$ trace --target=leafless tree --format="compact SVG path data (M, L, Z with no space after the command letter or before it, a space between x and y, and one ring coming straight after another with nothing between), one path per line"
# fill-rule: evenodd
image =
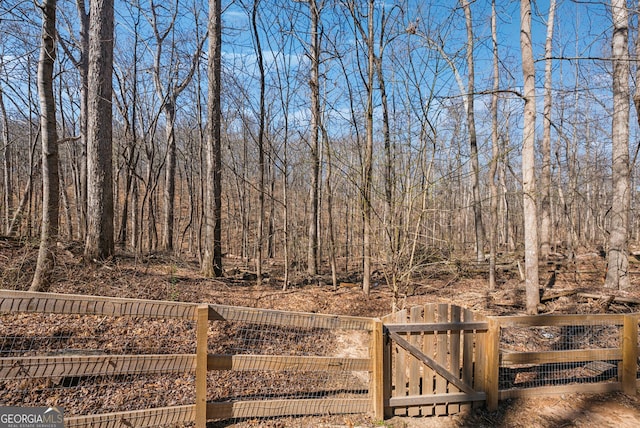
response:
M261 0L254 0L251 12L251 26L259 73L259 99L257 140L258 158L258 212L256 260L256 272L258 286L262 281L263 248L264 244L265 198L265 146L264 142L265 138L265 118L266 114L265 101L265 86L266 82L264 61L260 33L258 30L258 7Z
M137 203L137 168L140 157L138 134L138 120L140 99L139 88L139 74L140 64L142 60L140 52L141 24L141 9L131 7L133 37L131 49L131 57L129 61L122 59L126 63L114 68L114 73L117 86L114 90L114 101L122 119L124 130L124 140L121 148L124 178L124 194L122 198L122 204L117 234L117 243L125 249L129 243L134 252L136 249L137 238L133 232L137 232L137 211L133 208Z
M551 118L552 96L552 64L554 20L555 16L556 4L556 0L551 0L549 6L545 47L545 71L544 94L543 128L542 151L541 181L540 220L540 250L541 256L545 258L549 255L550 251L551 219Z
M3 158L3 188L4 192L3 201L4 204L3 209L3 224L5 232L8 233L13 209L13 194L11 174L12 170L11 163L11 150L9 128L8 117L5 105L2 86L0 84L0 145L2 146ZM0 67L2 64L1 59L0 61Z
M612 183L613 181L608 257L608 266L605 281L605 287L624 289L630 286L628 270L629 266L628 255L630 192L629 153L629 113L630 107L628 33L628 16L626 0L611 0L611 9L613 24L612 52L613 74L612 158Z
M489 241L490 247L489 270L489 288L492 290L496 288L496 270L497 248L498 222L498 187L496 181L497 168L499 159L498 108L499 96L498 92L500 83L499 68L498 42L497 35L497 21L496 0L492 0L491 27L493 58L492 64L493 68L493 92L491 95L491 134L492 152L489 175L490 195L490 224Z
M167 149L165 164L165 176L163 200L163 219L162 248L169 251L173 250L175 205L176 148L175 122L177 99L190 83L200 60L201 54L206 37L201 37L197 34L196 47L183 78L178 80L180 61L178 57L176 40L171 40L169 47L170 53L168 61L162 54L168 37L174 33L179 10L179 1L175 0L165 29L160 28L158 9L165 9L165 5L160 6L152 1L150 5L151 16L150 21L154 34L156 46L153 69L154 82L165 120L165 134ZM194 5L194 13L198 13Z
M467 68L467 83L466 106L467 128L469 137L471 164L474 224L476 249L476 258L478 262L484 262L484 249L485 235L484 224L482 218L482 209L480 189L480 171L478 155L477 132L476 133L474 106L475 90L474 38L473 23L470 3L466 0L461 0L461 4L464 10L467 34L466 52Z
M87 137L88 171L88 225L84 256L87 261L106 259L114 254L114 217L112 154L112 81L114 22L114 7L113 0L96 0L91 2L89 31Z
M80 78L80 146L77 155L73 157L74 171L76 175L75 180L76 206L78 217L78 228L82 238L86 237L87 223L87 136L88 80L89 28L90 21L86 3L86 0L75 0L79 30L78 39L69 44L64 38L59 38L59 43L66 55L72 62L78 71ZM78 54L73 53L70 44L74 44ZM67 27L74 28L74 23L68 22Z
M368 0L366 13L363 13L353 0L347 3L354 25L358 32L366 50L366 70L361 74L366 91L366 99L364 113L366 134L361 177L361 196L363 227L363 277L362 286L364 294L369 295L371 284L372 260L372 189L373 167L373 146L374 140L373 117L374 106L373 101L375 72L376 74L375 60L374 20L375 0ZM366 18L366 26L359 20Z
M321 126L319 69L320 61L320 15L322 7L317 4L316 0L308 0L310 19L310 32L309 55L311 64L309 84L310 88L311 114L310 145L311 159L311 180L309 194L309 216L308 223L309 229L308 238L307 271L309 275L314 276L318 274L319 240L318 236L320 187L320 139L319 134Z
M221 63L222 43L221 0L209 0L209 10L208 33L209 38L207 71L208 79L208 91L207 112L208 122L205 142L206 170L205 208L204 212L205 232L204 255L202 259L202 271L205 276L222 276L221 221L222 208L221 193L222 152L221 137Z
M522 56L522 68L524 84L524 120L522 150L523 207L524 221L525 269L526 306L528 314L536 314L538 310L539 299L538 268L538 240L536 186L535 177L535 132L536 110L535 75L535 67L532 48L531 29L531 0L521 0L520 17L521 28L520 35L520 41Z
M55 245L58 236L59 214L59 184L58 161L58 140L55 102L53 88L53 74L56 55L56 0L46 0L41 4L42 16L42 34L38 72L38 88L40 104L40 117L42 153L42 216L40 245L35 273L29 291L41 291L49 285L49 276L53 267Z

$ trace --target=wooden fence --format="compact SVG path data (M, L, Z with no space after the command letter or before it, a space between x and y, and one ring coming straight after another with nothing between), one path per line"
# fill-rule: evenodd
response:
M638 323L639 319L638 314L619 315L605 314L588 314L583 315L561 315L509 316L496 318L496 335L509 329L535 329L549 341L556 341L558 334L571 337L569 341L546 350L528 350L516 351L501 349L490 357L494 360L489 364L495 368L490 374L491 391L488 402L489 408L496 408L499 400L511 398L553 394L582 393L596 393L620 391L630 395L635 395L640 384L638 380L638 358L639 352ZM531 373L535 370L539 373L547 367L565 369L565 374L559 369L555 379L550 379L547 385L528 387L515 387L508 385L500 385L499 375L508 378L519 371ZM574 343L576 338L588 334L590 343Z
M195 374L195 404L90 415L73 415L65 418L65 427L106 427L125 426L146 427L194 422L199 427L204 427L207 420L218 419L249 418L373 412L382 415L382 396L381 353L382 323L375 319L234 307L221 305L171 302L0 290L0 314L34 313L168 319L173 318L195 321L196 348L194 354L130 355L63 355L13 356L0 358L0 381L28 378L77 378L89 376L105 376L186 373ZM312 332L322 331L358 330L366 333L369 348L367 357L357 358L322 356L268 355L226 355L210 353L210 324L216 322L255 324L260 328L279 327L308 329ZM324 397L303 399L237 400L212 402L207 400L207 378L210 371L224 371L243 372L257 370L265 371L334 372L362 372L369 373L366 398L330 398Z
M193 353L128 355L70 354L66 353L0 356L0 383L27 377L48 378L190 373L194 378L195 402L191 404L90 415L72 415L65 418L66 427L105 427L128 426L145 427L195 422L197 427L204 427L207 420L354 413L372 413L378 420L394 414L420 416L452 414L484 402L493 411L501 399L534 395L620 391L634 395L638 387L638 315L560 315L485 317L462 308L444 304L415 307L378 319L292 312L215 305L0 290L0 314L32 313L187 320L194 325L195 348ZM312 341L314 334L361 332L366 339L366 355L355 357L324 355L213 353L212 327L216 322L256 325L259 330L273 328L299 329L307 331ZM226 401L208 399L212 372L288 372L365 373L365 396L344 396L325 394L315 397L277 397L254 399L231 397ZM616 339L592 348L588 345L543 349L512 349L508 345L509 334L525 334L530 330L554 340L558 332L568 335L596 326L602 335ZM546 385L503 382L505 376L533 375L559 364L567 364L576 369L599 369L609 373L592 381L576 383L570 378Z
M388 339L385 351L385 416L398 415L450 415L483 400L491 411L497 409L499 400L520 397L574 393L596 393L621 391L634 396L640 384L638 377L638 314L624 315L597 314L484 317L463 308L445 304L429 304L401 311L383 318ZM508 341L513 341L520 349L512 349ZM518 375L528 381L516 382ZM580 343L574 339L589 336Z

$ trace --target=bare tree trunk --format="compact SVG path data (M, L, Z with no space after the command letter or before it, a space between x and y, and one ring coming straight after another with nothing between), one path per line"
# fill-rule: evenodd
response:
M33 189L34 178L35 148L36 141L32 139L33 143L30 149L29 160L29 170L28 177L24 192L9 224L7 235L12 237L16 232L20 222L30 200Z
M547 258L550 252L551 218L551 118L552 96L552 45L556 4L556 0L550 0L547 24L547 30L545 48L545 71L544 94L543 128L542 151L541 182L540 225L540 251L542 257Z
M274 169L279 168L281 174L282 202L282 220L281 224L283 234L282 241L284 264L283 282L282 291L286 290L289 286L290 268L290 227L289 222L290 210L289 206L290 202L289 183L289 134L290 130L289 123L289 114L284 114L282 119L283 123L281 132L282 144L281 154L276 156L278 160L278 166L274 165ZM286 54L287 50L282 45L282 62L276 60L274 63L278 85L278 93L282 109L287 112L291 105L291 96L290 63ZM283 24L288 26L288 20L283 22L279 22L279 30L284 31ZM275 206L272 214L275 216ZM274 174L274 185L276 179Z
M527 314L536 314L539 302L538 265L538 244L535 169L535 136L536 104L535 81L535 67L532 49L531 28L531 0L521 0L521 25L520 40L522 55L522 65L524 85L524 121L522 151L523 199L525 254L525 281Z
M496 0L492 0L491 30L492 36L493 58L493 91L491 99L491 106L492 128L491 132L492 150L492 154L489 174L491 199L490 200L490 235L489 284L489 288L492 290L496 288L496 269L497 249L498 215L498 189L496 181L497 165L499 160L498 109L499 71L499 63L497 33L497 23Z
M90 261L104 259L114 255L114 216L112 157L112 76L114 25L114 9L113 0L95 0L90 3L90 23L88 69L87 151L88 159L88 227L85 248L85 260Z
M13 209L13 192L11 174L11 149L9 139L9 130L8 117L4 102L2 86L0 88L0 145L2 145L3 153L3 184L4 194L3 198L4 206L4 215L3 220L4 226L4 230L8 235L11 217Z
M79 34L80 38L80 47L79 58L74 58L64 42L60 42L67 55L72 59L74 65L78 70L81 82L80 93L80 136L81 138L79 158L73 161L77 164L76 197L76 210L78 214L78 227L80 236L83 240L86 236L87 226L87 123L88 98L88 65L89 43L89 14L86 10L85 0L76 0L76 9L80 26Z
M485 235L484 226L482 218L482 212L479 177L480 173L478 155L477 136L475 124L474 108L475 88L474 46L473 25L470 3L466 0L460 0L465 14L467 37L466 53L468 78L467 87L466 103L467 111L467 126L469 134L470 151L472 172L472 182L473 204L474 221L476 252L476 258L478 262L484 262L484 249Z
M317 275L318 269L318 226L320 166L319 141L320 119L319 74L320 48L320 38L318 26L319 25L320 13L315 0L308 0L311 20L310 27L310 53L311 69L309 82L311 97L311 135L310 139L311 157L311 179L309 197L310 207L308 221L309 223L307 265L307 271L309 275L313 276Z
M147 233L147 250L150 251L154 248L154 242L155 219L154 215L155 207L153 195L154 190L157 186L153 171L153 153L148 146L145 151L147 163L144 184L144 193L142 197L140 212L140 232L138 236L138 242L137 247L142 250L144 241L143 239L145 232ZM146 214L146 231L144 225L145 220L145 212Z
M264 235L264 208L265 204L264 200L265 192L265 169L264 146L265 120L265 73L263 57L257 23L258 5L261 0L254 0L252 12L252 28L255 45L258 66L260 78L260 97L258 137L258 164L259 172L258 195L259 197L257 235L257 248L256 265L257 285L261 285L262 280L263 247Z
M59 170L60 194L63 212L67 230L68 240L73 240L74 238L73 221L72 223L71 209L68 195L66 187L66 181L63 172L59 165Z
M55 48L56 40L56 0L45 0L41 7L43 13L41 46L38 67L38 89L40 104L40 116L42 155L42 189L43 193L41 235L40 246L34 275L29 291L43 291L49 284L49 277L53 268L54 258L53 252L57 241L59 224L59 183L58 160L58 142L55 103L53 88L53 71L56 54Z
M205 276L219 276L223 275L222 262L221 239L221 112L221 48L222 44L221 35L221 0L209 0L209 39L207 72L208 76L208 94L207 109L208 123L205 153L206 159L206 172L207 180L205 188L206 193L204 200L205 208L204 212L205 230L204 255L202 259L202 271Z
M175 116L175 99L166 100L162 109L165 117L165 134L167 145L167 152L165 162L165 183L163 197L162 240L161 248L167 251L173 251L174 225L175 187L176 163Z
M57 167L59 175L59 192L61 208L64 216L64 223L66 227L68 240L73 240L73 225L71 217L71 211L68 198L66 182L64 174L65 170L60 160L60 156L58 154L58 165ZM66 136L66 124L67 120L64 113L63 90L66 89L69 95L69 88L63 88L63 84L58 84L58 98L60 115L61 135ZM62 221L59 219L58 236L59 237L63 235L60 231ZM72 137L68 140L73 141L77 137ZM58 140L57 144L60 145L62 141ZM66 137L63 141L67 139Z
M283 227L284 241L283 245L284 257L284 271L283 290L286 290L289 284L290 268L290 238L289 215L289 194L288 171L288 134L289 130L288 119L285 114L285 120L283 142L283 169L282 178L283 200L283 205L282 209L283 213Z
M204 272L204 261L206 225L205 224L205 212L207 193L205 180L207 180L206 171L207 166L205 161L206 141L208 137L207 130L207 126L210 122L208 110L206 113L206 121L202 121L203 113L203 96L208 97L204 107L208 109L206 104L209 100L208 89L207 85L207 96L202 93L202 83L201 66L196 69L196 83L195 85L198 132L197 151L193 150L193 159L198 159L197 167L197 171L191 166L194 171L193 185L197 190L197 195L193 195L196 201L196 206L194 215L196 225L190 232L190 247L198 256L198 260L202 271ZM216 55L216 51L208 53L207 69L210 62L216 61L211 55ZM217 23L211 19L207 19L208 26L213 26L220 25L218 19ZM208 38L210 38L211 32L217 30L209 27ZM229 241L229 227L227 230L227 241ZM216 10L208 12L215 14ZM212 78L208 77L207 83ZM199 179L196 182L196 174ZM213 5L215 10L218 7Z
M276 213L275 215L276 207L276 199L275 195L277 178L276 173L278 157L275 153L275 149L271 143L269 143L269 150L267 158L269 186L270 195L269 202L269 213L267 231L267 258L272 260L275 256L276 258L277 246L276 240L277 236L275 225Z
M33 222L32 216L34 201L34 187L37 183L34 179L34 173L36 154L37 141L40 134L40 126L37 127L37 132L34 132L35 124L34 118L35 112L33 103L29 102L29 141L31 142L30 161L30 171L29 175L28 190L25 194L23 199L25 203L21 203L13 218L18 221L22 221L23 210L27 210L24 216L26 220L25 233L26 237L32 237L32 226ZM28 76L28 100L32 100L32 94L31 75ZM28 65L28 69L31 69L31 57L27 59ZM13 229L15 223L13 220L10 229Z
M508 124L508 119L505 120L507 129L505 130L501 148L503 154L501 163L498 170L498 180L501 190L500 196L501 208L499 209L501 220L501 233L503 237L503 243L511 252L515 251L515 233L512 218L514 217L509 199L509 190L507 184L507 171L510 167L509 152L510 142Z
M613 187L607 273L605 281L605 287L623 289L630 287L630 282L628 272L628 240L630 196L629 147L629 74L628 33L628 14L626 0L611 0L611 7L614 29L612 41L613 79L613 109L612 132L612 177Z
M384 51L386 43L386 28L387 20L384 7L381 11L379 39L378 40L379 52L375 62L379 88L382 113L382 134L384 150L384 194L385 208L384 217L387 241L385 247L385 270L389 284L396 284L398 273L399 240L401 225L401 219L396 217L396 206L395 201L396 195L395 148L391 138L390 123L390 113L386 81L383 66Z
M367 73L367 94L366 117L366 143L363 168L363 202L363 271L363 291L367 296L370 292L371 272L371 261L372 251L371 247L372 233L371 219L372 205L372 179L373 147L373 87L375 72L374 59L374 4L374 0L368 0L368 20L367 27L368 31L367 42L367 58L368 62Z
M81 17L81 41L83 49L81 55L79 67L82 84L81 93L81 109L80 113L81 135L81 150L79 162L80 168L80 202L79 200L80 211L79 226L81 239L85 239L88 231L88 133L89 71L89 13L85 13L84 6L77 11ZM84 5L84 0L78 0L78 4L82 3Z
M132 184L131 205L131 225L130 242L130 246L134 253L138 254L141 247L138 239L140 235L139 219L141 216L139 209L139 201L138 180L139 179L135 178Z
M242 223L241 231L242 239L241 254L247 267L251 256L249 240L250 224L251 200L247 174L249 162L248 145L248 131L243 128L243 137L242 170L241 175L236 176L236 184L238 192L238 198L240 202L241 219Z
M636 113L637 122L640 124L640 85L636 84L635 92L633 96L633 100ZM636 33L635 48L635 60L640 59L640 35ZM635 166L638 155L640 151L640 145L636 145L636 150L630 164L631 168ZM636 63L636 68L635 72L636 82L639 82L640 76L640 64ZM640 227L638 227L636 220L636 228L635 233L637 242L640 241L640 237L638 236L640 233ZM638 185L633 183L631 188L635 188ZM638 10L640 10L640 3L638 6ZM628 235L631 236L631 230ZM633 179L633 176L630 178Z
M121 213L120 226L118 232L118 244L124 248L128 246L130 200L130 196L136 179L135 174L139 157L136 147L138 138L137 132L138 98L138 65L139 57L138 53L139 35L140 10L138 7L134 28L133 55L132 59L133 73L131 85L131 111L129 120L129 110L126 103L123 102L122 114L125 118L125 124L126 128L125 132L126 146L124 160L126 165L125 176L125 193ZM138 213L132 213L134 217ZM136 228L132 225L131 230ZM133 250L137 247L132 246Z
M327 205L327 229L329 245L329 256L332 278L332 287L337 290L338 284L337 272L336 251L337 250L335 241L334 228L335 230L333 215L334 208L333 199L332 176L333 171L332 166L332 149L326 129L322 126L322 133L326 156L326 179Z
M135 179L134 174L138 156L135 151L135 136L132 135L124 138L129 138L128 146L125 153L125 190L121 212L120 224L117 241L120 246L126 248L128 237L129 229L128 225L130 220L129 217L130 208L129 199L131 194L133 183Z

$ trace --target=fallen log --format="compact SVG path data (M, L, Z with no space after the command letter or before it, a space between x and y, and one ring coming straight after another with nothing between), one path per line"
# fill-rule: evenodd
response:
M563 290L565 291L560 291L550 294L546 294L541 297L540 302L542 303L564 297L575 295L578 292L575 290Z
M640 299L631 298L627 297L622 297L610 295L603 295L588 293L577 293L578 298L579 297L592 299L603 300L610 300L616 303L622 303L629 304L640 305Z

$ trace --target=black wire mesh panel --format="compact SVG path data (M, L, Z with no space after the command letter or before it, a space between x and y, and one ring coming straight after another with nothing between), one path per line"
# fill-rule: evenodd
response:
M499 389L503 390L518 388L548 387L561 385L585 383L610 382L619 380L618 368L621 357L621 326L613 323L609 319L592 317L586 325L538 326L511 326L502 328L500 344L502 359L500 370Z
M212 322L209 334L209 350L214 356L216 369L208 374L208 401L223 407L224 403L232 403L233 413L230 422L239 423L248 419L269 420L283 416L317 415L353 413L354 402L368 403L360 409L365 413L369 407L370 333L357 323L350 325L342 320L334 322L326 318L316 318L308 314L294 314L275 311L258 311L249 310L244 314L236 314L235 318L242 321Z
M194 374L195 333L194 321L186 319L155 319L90 315L73 315L42 313L1 313L0 321L0 406L56 406L65 408L65 418L80 416L194 404L195 399Z

